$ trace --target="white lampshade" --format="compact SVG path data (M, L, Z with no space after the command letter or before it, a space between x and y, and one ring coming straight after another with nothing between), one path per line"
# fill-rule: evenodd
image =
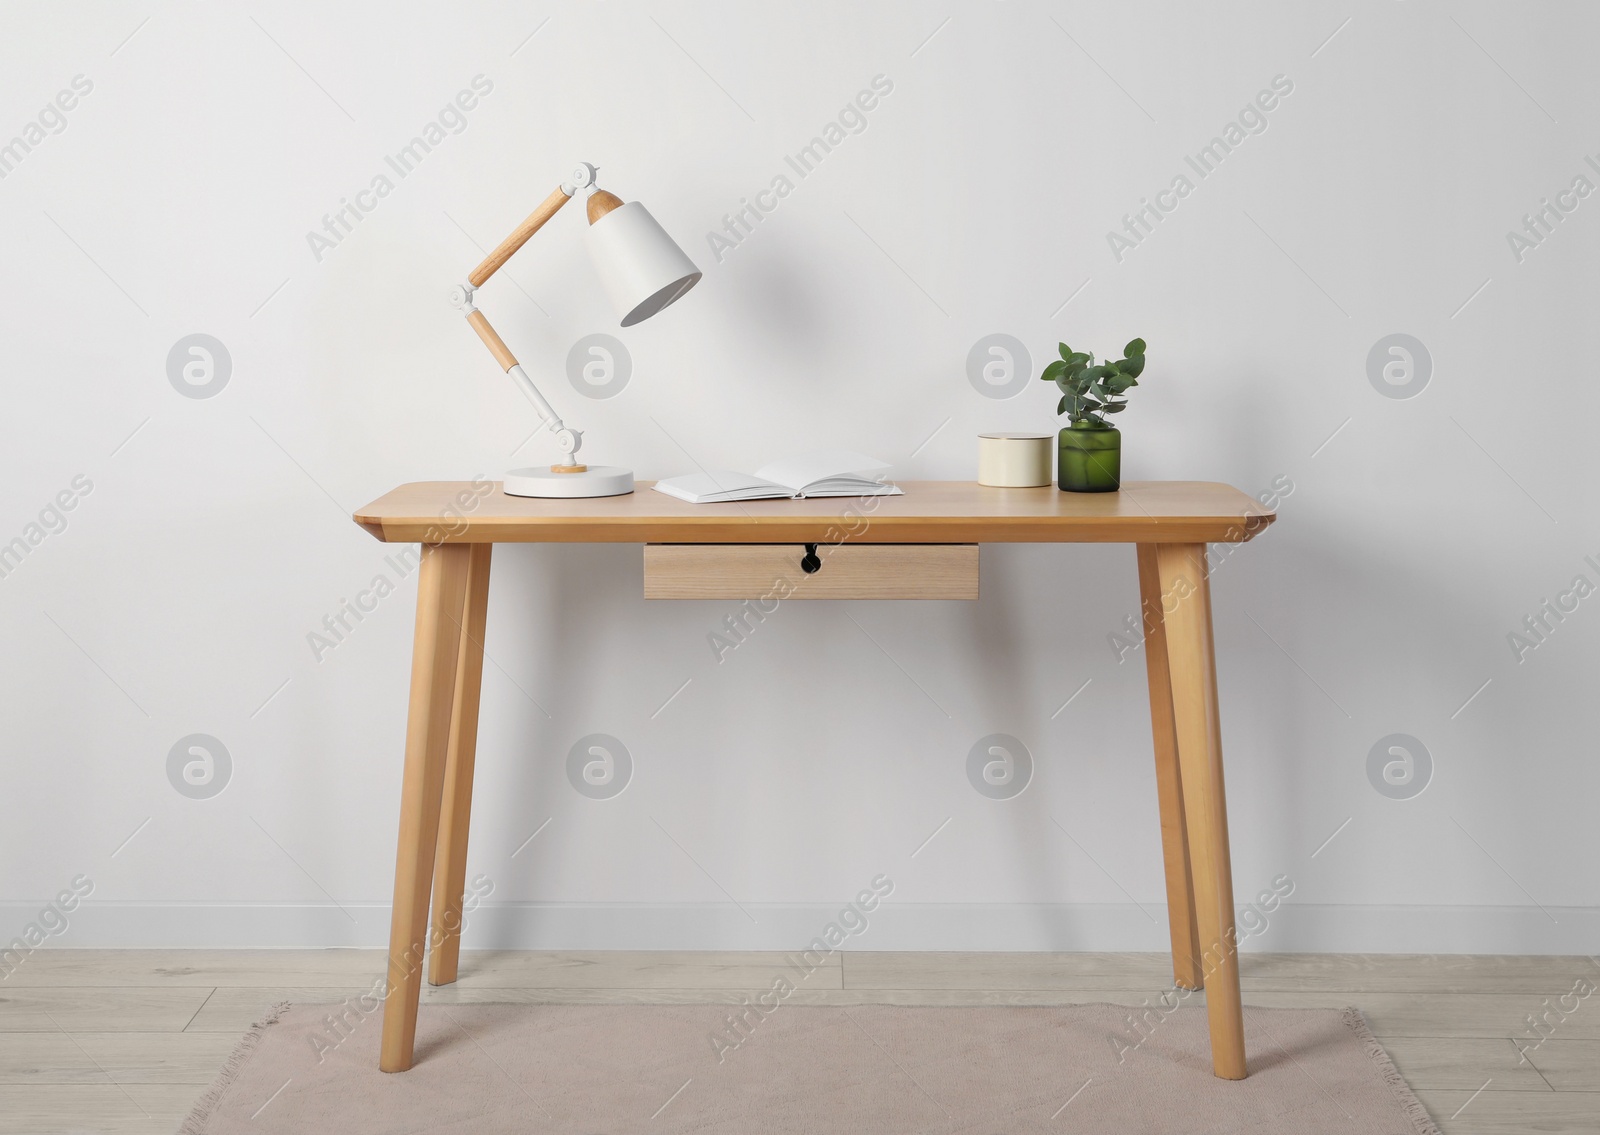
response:
M629 327L650 317L676 301L701 279L702 273L645 208L637 202L629 202L611 210L588 227L588 247L602 284L621 316L621 326Z

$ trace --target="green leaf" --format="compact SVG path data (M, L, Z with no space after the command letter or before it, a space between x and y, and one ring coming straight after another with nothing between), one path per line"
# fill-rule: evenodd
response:
M1049 381L1054 381L1066 368L1066 363L1061 361L1053 361L1045 367L1043 372L1040 377L1044 380Z
M1091 399L1085 399L1085 404L1091 411L1099 411L1105 408L1104 404L1098 401Z
M1110 395L1121 395L1136 381L1123 373L1106 378L1101 384Z
M1117 413L1127 408L1127 402L1111 404L1104 407L1104 412L1110 414Z
M1146 342L1140 338L1136 338L1125 345L1124 354L1129 357L1136 356L1142 356L1146 350Z
M1074 352L1065 359L1067 366L1087 366L1093 357L1089 354L1081 352Z
M1057 411L1058 415L1063 414L1068 412L1071 395L1063 395L1059 402Z
M1063 341L1058 344L1059 353L1062 360L1070 361L1071 357L1074 353L1070 347Z
M1135 378L1142 374L1145 363L1145 357L1142 353L1126 359L1118 365L1121 372Z

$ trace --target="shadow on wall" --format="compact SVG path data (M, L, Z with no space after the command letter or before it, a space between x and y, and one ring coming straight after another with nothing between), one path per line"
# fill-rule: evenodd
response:
M774 246L762 260L717 267L718 272L738 275L737 286L724 289L714 315L725 327L723 337L734 342L760 343L762 352L772 358L786 358L791 367L795 361L818 357L819 349L837 341L836 329L830 325L830 313L833 309L815 289L815 272Z

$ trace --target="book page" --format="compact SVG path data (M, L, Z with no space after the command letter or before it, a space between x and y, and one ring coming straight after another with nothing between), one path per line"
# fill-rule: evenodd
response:
M872 474L890 468L888 464L853 451L839 450L819 450L770 463L757 471L756 476L800 492L814 482L853 473Z
M711 470L705 472L684 475L659 481L656 485L657 489L693 503L725 493L731 493L746 497L757 493L779 497L792 495L786 487L749 474L726 470Z
M881 482L858 476L851 475L812 482L803 493L807 498L841 496L874 496L903 495L903 490L891 482Z

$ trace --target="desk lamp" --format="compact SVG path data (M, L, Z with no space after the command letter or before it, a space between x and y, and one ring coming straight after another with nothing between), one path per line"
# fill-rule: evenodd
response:
M588 248L604 288L620 314L622 328L647 319L676 301L700 280L703 274L639 202L624 202L596 186L596 167L584 162L469 274L467 284L452 288L451 299L504 370L535 407L545 427L554 433L565 460L554 465L511 470L504 475L504 491L510 495L553 498L583 498L627 494L634 490L632 471L618 466L587 466L577 460L582 434L565 425L473 301L476 290L492 277L568 200L581 191L587 199Z

